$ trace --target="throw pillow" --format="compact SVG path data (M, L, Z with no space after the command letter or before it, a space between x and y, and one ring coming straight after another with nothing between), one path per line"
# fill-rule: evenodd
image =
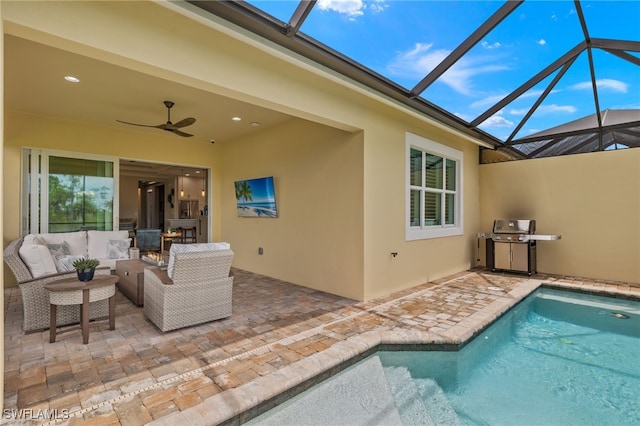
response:
M171 278L173 277L173 269L175 253L182 253L208 251L230 249L230 244L225 242L219 242L217 243L209 243L187 244L172 244L170 250L170 254L167 269L168 276Z
M121 240L129 237L128 231L105 231L89 230L87 233L87 250L86 252L90 258L101 259L108 259L109 240Z
M55 243L47 244L47 246L51 254L51 255L54 259L58 256L61 256L70 255L70 247L68 243L69 242L64 241L61 243Z
M75 269L73 265L74 262L79 259L86 258L82 255L61 255L63 256L58 256L54 257L56 266L58 272L63 272L74 271Z
M129 253L128 251L131 245L131 237L126 239L114 240L108 240L107 245L107 251L108 259L129 259Z
M19 252L20 256L28 268L33 278L35 278L46 275L58 273L57 272L56 266L47 246L36 244L24 244L20 247Z

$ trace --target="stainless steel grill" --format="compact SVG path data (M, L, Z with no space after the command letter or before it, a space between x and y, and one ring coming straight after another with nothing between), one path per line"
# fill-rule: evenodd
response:
M561 235L553 234L546 235L542 234L535 234L536 220L495 220L492 233L478 233L477 238L486 238L486 249L487 267L493 270L505 270L519 272L525 272L531 275L537 271L537 246L536 241L549 241L561 239Z

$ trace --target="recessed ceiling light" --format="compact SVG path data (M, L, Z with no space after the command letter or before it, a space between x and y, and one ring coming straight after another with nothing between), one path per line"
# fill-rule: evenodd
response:
M231 120L236 121L240 121L242 120L241 117L236 116L231 118L233 119Z
M249 124L253 127L259 127L261 124L258 122L254 122L256 121L252 122Z
M64 77L65 80L74 83L79 83L80 81L80 79L74 76L68 75Z

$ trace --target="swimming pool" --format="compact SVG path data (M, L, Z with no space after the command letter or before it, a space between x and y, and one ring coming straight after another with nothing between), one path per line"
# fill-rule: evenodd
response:
M381 351L253 420L253 424L331 424L536 425L640 425L640 302L615 299L541 288L515 307L460 351Z
M520 425L542 424L547 425L621 425L640 424L640 302L618 300L541 288L511 311L459 352L379 352L384 368L407 368L419 390L444 393L442 400L454 410L461 424Z

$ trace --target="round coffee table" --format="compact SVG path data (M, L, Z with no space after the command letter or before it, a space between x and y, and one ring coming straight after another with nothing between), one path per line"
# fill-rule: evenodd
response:
M114 275L95 275L93 280L85 282L80 281L76 278L67 278L50 282L43 287L49 291L50 303L50 343L55 342L57 325L57 305L81 305L80 315L83 343L87 345L89 337L89 303L109 298L109 330L115 330L115 285L118 281L118 276Z

